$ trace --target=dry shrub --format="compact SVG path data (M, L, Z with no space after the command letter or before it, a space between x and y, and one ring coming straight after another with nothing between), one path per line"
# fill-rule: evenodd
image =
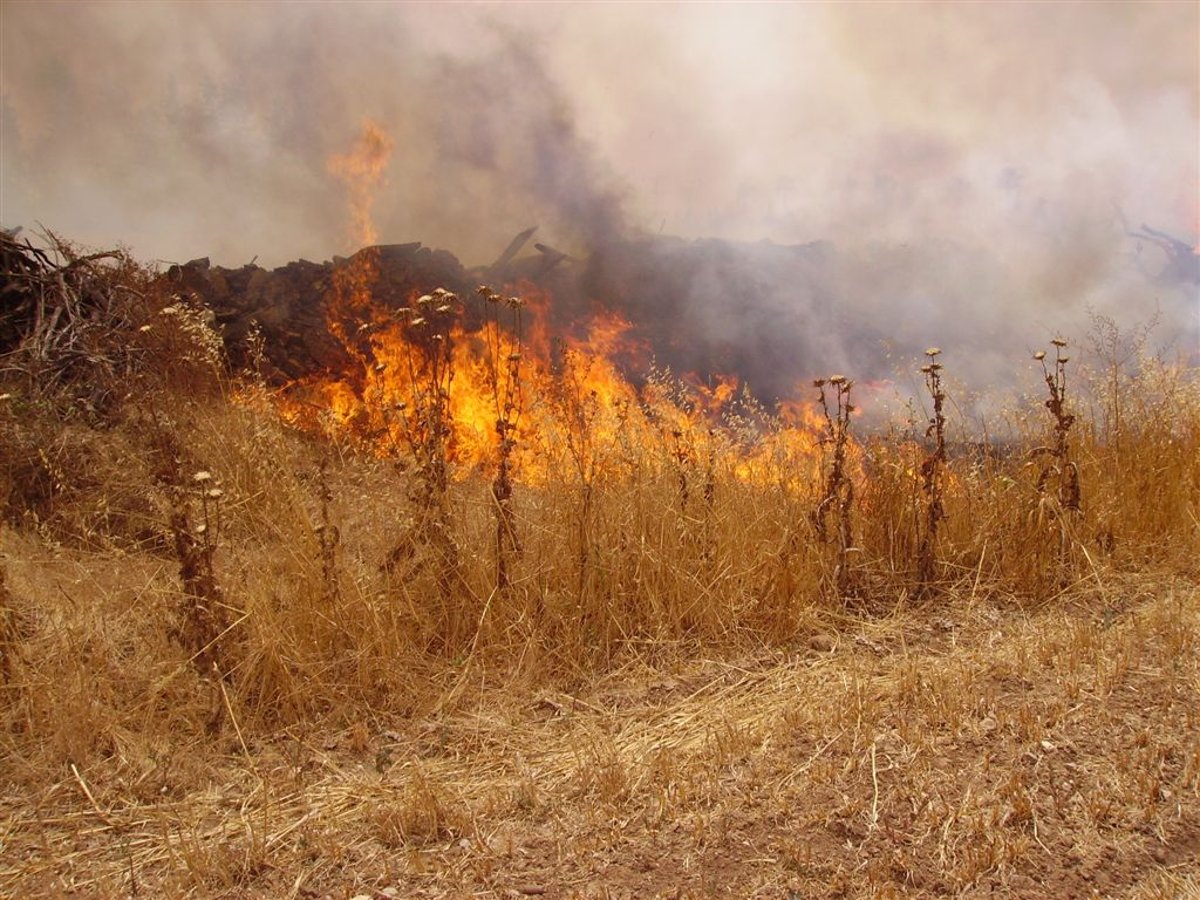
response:
M56 421L42 410L11 400L0 415L6 418L0 433L0 501L8 524L37 530L49 538L91 548L149 549L162 540L162 532L154 498L152 473L144 450L135 437L121 430L91 428L84 423Z
M161 541L163 533L148 460L155 449L141 424L175 405L177 398L220 397L224 349L207 310L171 292L165 281L122 251L86 253L47 233L48 251L3 235L3 269L0 274L7 300L0 326L0 496L7 521L41 529L47 537L94 548L110 546L132 549Z

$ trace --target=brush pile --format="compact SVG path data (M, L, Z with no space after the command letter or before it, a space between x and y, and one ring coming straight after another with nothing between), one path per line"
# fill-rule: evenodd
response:
M109 404L113 386L136 367L140 350L117 337L135 331L140 323L131 318L138 289L127 278L133 264L124 252L115 251L78 255L70 245L50 234L50 250L43 250L6 233L0 234L0 358L8 369L19 369L38 390L46 393L69 383L79 386L88 381L94 386L85 400L93 406Z
M212 311L214 324L223 337L233 366L246 364L246 337L257 330L261 334L266 376L276 381L299 378L323 371L341 371L352 367L353 360L343 342L330 332L327 320L326 301L341 278L360 269L368 259L373 272L372 295L379 304L391 308L402 307L411 297L443 284L464 292L470 283L468 273L451 253L411 243L364 248L349 258L335 257L332 262L321 263L299 260L271 270L252 264L235 269L212 266L206 257L170 267L163 278L165 286Z

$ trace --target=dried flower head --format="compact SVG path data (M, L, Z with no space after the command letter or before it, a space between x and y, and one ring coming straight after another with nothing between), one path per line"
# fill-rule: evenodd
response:
M819 379L814 379L812 383L814 387L819 388L823 387L827 381L822 378L817 378Z
M434 299L431 295L425 294L418 298L417 303L420 305L428 305L432 303Z
M475 288L475 293L481 296L487 296L491 293L491 289L485 285L480 285Z
M520 308L524 304L520 297L512 296L507 299L507 303L511 308L516 309Z
M223 490L219 488L214 487L207 491L207 496L213 499L217 499L223 496Z
M422 326L426 324L426 320L422 317L418 316L419 317L414 317L411 321L411 326Z
M452 311L452 306L445 304L438 307L437 310L438 313L448 313Z
M847 380L845 376L838 374L839 375L834 375L829 378L829 382L836 385L844 384Z
M1051 344L1059 348L1063 348L1067 346L1067 342L1063 339L1059 338L1055 338L1051 340Z
M1046 353L1043 351L1037 351L1034 355L1034 359L1040 361L1045 359Z
M922 373L929 374L932 370L930 365L922 366L920 370Z
M939 347L931 347L925 350L925 355L930 357L934 357L938 355L942 352Z
M206 470L196 472L193 476L193 481L199 483L210 481L212 477L211 473Z

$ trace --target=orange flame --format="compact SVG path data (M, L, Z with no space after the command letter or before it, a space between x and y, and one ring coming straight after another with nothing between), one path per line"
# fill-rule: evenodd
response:
M349 153L332 155L327 161L327 171L347 184L349 190L353 225L352 247L370 246L378 242L378 235L371 217L371 210L394 146L393 141L381 125L370 118L364 118L362 125L362 132Z
M347 184L355 241L369 246L335 268L332 288L325 300L326 324L347 351L349 368L289 384L278 401L281 414L294 424L359 442L382 456L402 457L414 450L418 433L444 428L444 448L454 478L495 467L501 440L509 441L509 457L516 480L539 485L557 478L616 477L654 465L725 471L746 482L801 490L820 482L823 420L806 404L784 404L776 417L740 406L739 381L730 376L668 378L652 375L640 389L623 373L645 367L651 350L635 336L635 326L617 313L601 309L566 335L552 333L550 310L554 301L548 291L526 282L508 288L521 299L500 297L485 291L478 297L456 297L445 290L408 298L405 309L392 309L372 296L379 273L378 238L370 212L394 143L380 125L367 119L352 150L329 158L328 171Z

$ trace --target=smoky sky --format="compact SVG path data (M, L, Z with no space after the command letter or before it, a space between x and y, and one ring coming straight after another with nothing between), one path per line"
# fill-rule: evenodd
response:
M454 251L468 264L491 261L515 233L536 223L539 238L575 255L640 234L793 244L821 241L837 250L819 274L826 318L797 326L827 332L828 367L852 365L856 345L836 335L858 322L895 339L900 354L929 343L968 342L976 359L1043 342L1055 331L1076 328L1088 308L1132 323L1159 309L1164 337L1193 350L1199 333L1195 285L1164 285L1153 278L1166 262L1159 249L1126 234L1144 222L1195 246L1200 236L1200 7L1193 3L770 4L62 3L6 0L0 10L0 225L44 226L91 246L128 245L141 259L175 261L206 255L224 266L325 258L354 249L346 187L327 168L328 157L348 151L368 117L386 129L395 146L371 212L382 242L419 241ZM796 302L784 283L731 299L729 281L696 278L694 308L721 329L737 328L739 304L755 303L791 322L816 308L812 294Z

